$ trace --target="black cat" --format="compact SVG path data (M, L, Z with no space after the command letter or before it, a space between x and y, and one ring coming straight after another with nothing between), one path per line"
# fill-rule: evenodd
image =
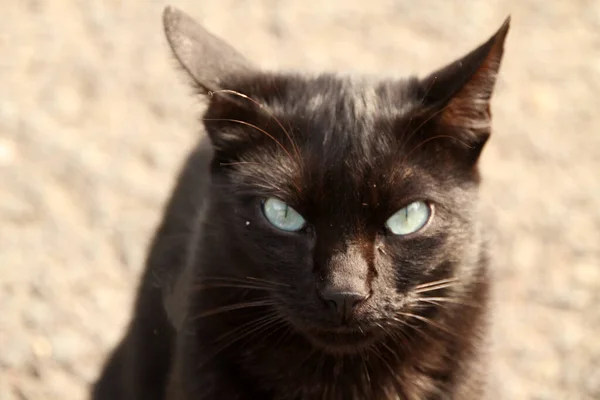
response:
M422 79L375 80L326 74L315 76L261 72L230 46L213 36L184 13L169 7L164 12L165 33L174 53L208 103L202 122L207 134L188 159L153 242L128 332L109 360L93 391L94 400L313 399L481 399L486 397L486 326L489 284L486 253L477 204L479 177L477 161L490 133L490 101L510 20L489 40L464 57Z

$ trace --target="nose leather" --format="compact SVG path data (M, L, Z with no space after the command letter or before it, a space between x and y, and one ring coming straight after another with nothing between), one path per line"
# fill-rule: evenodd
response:
M368 294L350 291L345 291L327 290L327 289L322 292L323 299L331 305L338 314L345 318L352 314L356 308L368 298Z

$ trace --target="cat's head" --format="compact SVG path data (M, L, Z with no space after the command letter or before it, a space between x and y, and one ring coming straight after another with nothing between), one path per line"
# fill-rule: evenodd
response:
M212 236L221 238L241 278L251 277L255 285L263 284L278 313L316 344L340 353L367 344L398 327L428 318L453 303L447 303L476 278L481 249L476 205L478 181L477 161L490 133L490 100L502 56L509 20L489 40L465 56L424 78L378 80L327 75L278 74L263 72L224 42L213 36L185 14L170 7L164 13L166 35L177 59L209 102L202 122L214 148L208 218Z

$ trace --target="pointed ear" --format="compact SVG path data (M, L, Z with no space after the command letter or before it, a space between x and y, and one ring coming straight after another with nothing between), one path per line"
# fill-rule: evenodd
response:
M232 47L206 30L189 15L171 6L167 6L163 13L163 22L166 38L176 58L191 77L205 92L215 91L221 89L220 84L223 79L230 76L249 73L255 69L248 60Z
M491 117L490 108L490 101L503 54L505 39L509 29L510 17L508 17L498 31L487 41L474 50L463 57L440 69L421 80L421 87L424 93L424 105L438 115L436 119L442 127L453 128L463 141L475 146L474 149L479 152L489 137Z

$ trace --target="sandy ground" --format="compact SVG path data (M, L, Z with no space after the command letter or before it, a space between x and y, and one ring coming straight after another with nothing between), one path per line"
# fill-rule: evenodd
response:
M120 0L0 0L0 349L0 400L84 399L106 353L121 334L128 317L145 250L180 163L196 137L198 105L170 59L161 31L162 1ZM391 75L428 71L464 53L489 36L510 12L513 21L493 108L496 119L494 135L483 156L485 217L494 225L496 288L494 368L498 399L600 399L600 121L595 114L600 105L600 1L589 0L493 0L473 2L443 0L297 0L172 0L266 68L338 69Z

